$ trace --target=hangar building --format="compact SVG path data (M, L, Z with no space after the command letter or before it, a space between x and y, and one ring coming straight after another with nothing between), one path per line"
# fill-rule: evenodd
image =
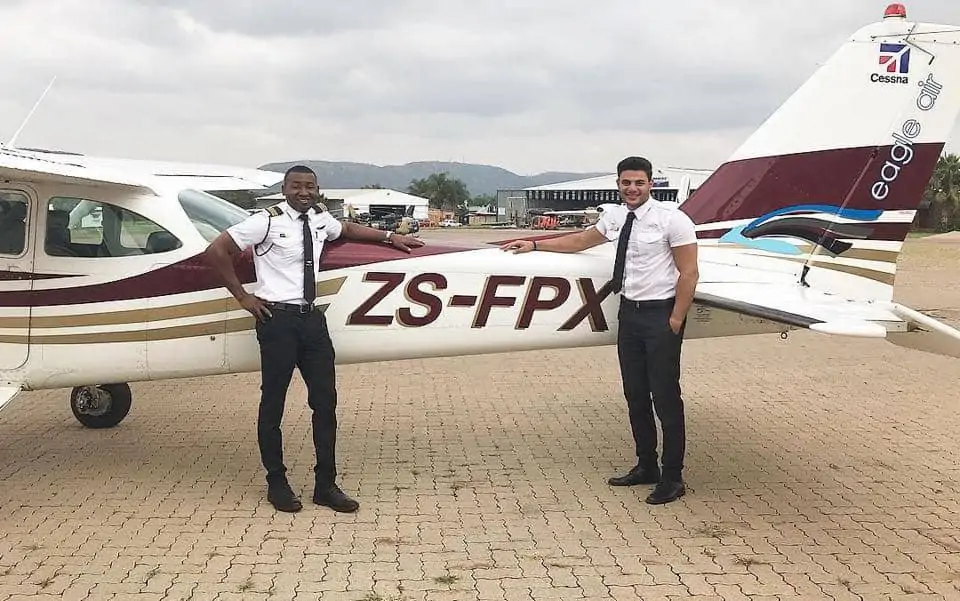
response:
M607 175L587 179L563 182L515 190L497 190L497 212L499 221L511 221L518 224L526 222L531 216L546 211L570 211L591 208L604 203L619 203L615 172ZM712 170L700 169L666 168L655 169L652 197L662 201L683 203L712 174Z

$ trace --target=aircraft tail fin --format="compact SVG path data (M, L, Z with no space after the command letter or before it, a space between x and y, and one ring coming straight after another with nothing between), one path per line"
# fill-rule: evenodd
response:
M907 21L898 4L889 6L886 17L857 31L681 206L695 222L701 239L714 240L720 246L734 246L750 253L795 261L799 282L874 300L891 300L896 261L960 110L960 27Z

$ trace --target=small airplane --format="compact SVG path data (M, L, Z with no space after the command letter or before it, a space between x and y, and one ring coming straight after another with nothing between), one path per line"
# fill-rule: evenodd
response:
M892 4L881 20L857 30L680 208L694 218L700 240L700 278L686 333L690 339L788 332L799 327L831 335L884 339L901 346L960 358L960 331L893 300L896 262L926 185L960 111L960 27L908 21L902 4ZM246 211L180 179L153 175L145 171L0 148L0 406L23 390L71 388L70 404L77 421L90 428L119 425L131 408L130 382L258 371L260 363L253 318L236 303L203 258L214 236L249 216ZM502 240L481 246L429 244L408 254L382 244L337 241L326 245L317 287L318 302L326 313L340 364L615 344L617 299L609 287L615 249L612 243L570 256L538 252L516 255L501 251ZM246 286L256 283L249 254L237 266Z

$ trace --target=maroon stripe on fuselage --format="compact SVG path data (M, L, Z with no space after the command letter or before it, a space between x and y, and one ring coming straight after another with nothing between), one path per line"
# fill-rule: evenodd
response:
M223 286L218 274L205 264L202 254L156 270L119 280L100 284L28 291L16 291L0 292L0 306L53 306L142 299L214 289ZM466 251L474 248L431 245L413 249L409 254L382 243L369 243L340 240L325 244L320 271L351 267L398 259ZM256 280L252 256L249 251L243 254L235 266L241 282L245 284Z
M725 163L707 179L680 208L697 224L756 218L775 210L794 205L819 204L842 206L853 209L886 210L916 210L921 201L924 190L935 168L943 147L943 143L925 143L912 146L913 156L905 166L895 162L904 152L900 146L860 147L747 159ZM876 181L883 182L884 169L888 177L896 171L898 166L899 170L892 182L884 182L889 194L882 200L876 200L871 194ZM895 157L891 157L892 148L897 148ZM894 166L885 169L889 160Z

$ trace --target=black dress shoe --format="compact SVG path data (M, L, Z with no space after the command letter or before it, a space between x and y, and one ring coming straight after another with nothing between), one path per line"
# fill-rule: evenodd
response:
M659 468L655 466L651 467L646 467L636 466L623 476L610 478L607 483L612 486L632 486L642 484L654 484L659 482L661 474Z
M685 484L681 481L668 481L660 481L651 493L646 499L646 503L651 504L665 504L676 500L685 494Z
M268 500L277 510L285 512L299 512L302 508L302 504L300 500L294 493L288 483L282 482L268 485L268 492L267 496Z
M339 512L351 513L356 511L359 507L359 503L345 494L336 484L333 485L316 487L313 497L313 501L315 504L329 507Z

